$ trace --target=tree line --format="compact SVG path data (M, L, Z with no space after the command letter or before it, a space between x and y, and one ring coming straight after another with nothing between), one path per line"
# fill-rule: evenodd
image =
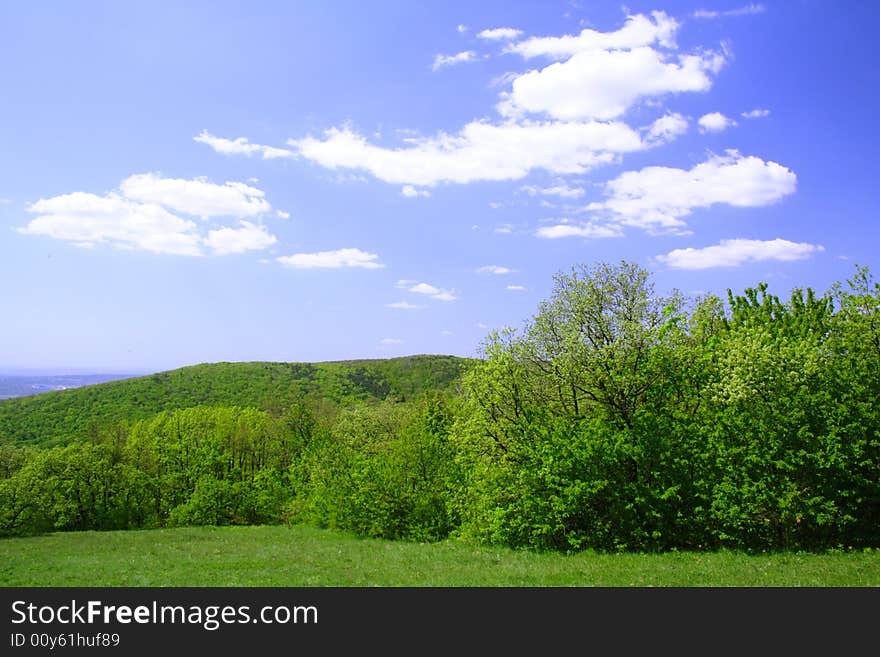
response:
M163 411L150 418L106 426L87 439L51 449L0 445L0 529L5 535L56 530L111 529L199 524L303 523L347 529L366 536L424 541L451 537L544 550L793 549L880 546L880 288L866 268L822 294L797 288L783 301L762 284L726 298L656 294L648 272L631 262L576 267L555 277L552 293L522 329L492 332L483 345L483 357L462 376L458 390L423 391L415 397L360 400L340 407L302 396L277 409L211 405Z

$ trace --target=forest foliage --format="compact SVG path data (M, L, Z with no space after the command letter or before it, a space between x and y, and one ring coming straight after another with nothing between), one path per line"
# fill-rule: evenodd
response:
M481 359L464 365L456 359L423 361L406 388L397 377L373 377L369 369L310 388L316 377L299 377L295 386L276 375L291 364L255 364L214 388L189 375L149 397L142 387L120 392L133 381L108 384L88 398L92 408L117 410L98 414L103 424L73 422L69 442L61 439L57 397L43 406L0 408L0 417L25 420L0 447L0 533L13 534L55 530L110 529L188 525L301 523L352 530L365 536L426 541L455 536L487 543L546 550L792 549L880 546L880 287L865 268L822 294L801 288L780 299L764 284L723 298L656 294L647 271L629 262L578 267L556 275L552 292L521 330L507 329L488 335Z

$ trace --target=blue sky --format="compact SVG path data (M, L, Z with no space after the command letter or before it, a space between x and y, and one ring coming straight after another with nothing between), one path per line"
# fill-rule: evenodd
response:
M880 4L815 0L798 2L362 2L3 3L0 11L0 268L3 285L0 368L155 371L208 361L311 361L434 353L474 356L489 329L522 325L550 293L553 274L579 263L631 259L653 271L657 290L723 294L765 281L781 296L797 285L823 290L849 276L857 263L878 270L877 171L878 60L873 40Z

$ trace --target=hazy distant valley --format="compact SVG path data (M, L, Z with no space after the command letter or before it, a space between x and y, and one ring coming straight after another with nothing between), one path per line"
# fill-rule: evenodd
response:
M0 399L5 399L35 395L47 392L75 388L138 376L134 374L65 374L63 375L0 375Z

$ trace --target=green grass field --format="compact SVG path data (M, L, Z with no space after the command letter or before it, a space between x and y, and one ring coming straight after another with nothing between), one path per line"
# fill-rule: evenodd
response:
M35 537L0 539L0 586L346 586L599 586L826 587L880 586L880 549L862 552L745 554L739 552L642 554L600 554L588 552L575 555L541 554L446 541L435 545L363 539L344 533L312 527L205 527L137 531L61 533Z

